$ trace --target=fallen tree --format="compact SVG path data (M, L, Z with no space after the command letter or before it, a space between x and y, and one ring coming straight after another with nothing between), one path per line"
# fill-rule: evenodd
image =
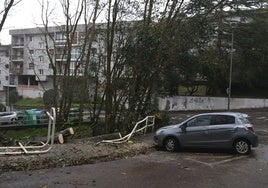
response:
M74 135L74 131L72 127L65 129L59 132L56 132L55 135L55 140L59 141L58 142L58 143L63 144L68 137Z
M67 141L68 137L70 137L74 135L74 131L72 127L70 127L55 133L54 139L55 143L63 144L64 143ZM42 142L46 142L47 138L48 137L38 137L33 140L29 142L31 143L28 144L36 144Z

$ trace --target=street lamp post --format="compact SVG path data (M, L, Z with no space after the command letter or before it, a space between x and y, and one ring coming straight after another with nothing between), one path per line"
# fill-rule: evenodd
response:
M234 35L234 26L235 25L231 24L231 30L232 28L231 37L231 44L230 63L229 77L229 81L228 94L228 112L230 109L230 105L231 95L232 79L232 75L233 59L233 51Z

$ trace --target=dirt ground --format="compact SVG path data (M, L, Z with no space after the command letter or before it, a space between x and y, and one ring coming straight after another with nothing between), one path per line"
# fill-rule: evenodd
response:
M86 164L90 164L99 162L108 161L126 158L136 156L134 155L144 154L153 150L153 145L142 141L145 137L153 138L151 134L145 136L141 135L135 137L128 142L120 144L109 144L105 143L97 144L94 142L86 140L88 139L80 140L70 140L64 144L55 144L49 152L42 154L36 154L8 155L0 155L0 172L14 171L23 170L29 170L49 168L70 166Z

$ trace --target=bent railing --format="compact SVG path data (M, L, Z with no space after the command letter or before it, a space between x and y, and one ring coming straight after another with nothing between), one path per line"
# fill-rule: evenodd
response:
M97 144L102 143L123 143L128 141L134 134L139 132L144 131L145 134L148 127L150 127L154 128L155 122L155 116L147 116L147 117L140 121L136 123L134 127L131 132L123 137L122 137L120 133L119 136L120 134L120 138L111 140L103 140L97 143ZM139 128L140 124L143 124L141 123L145 123L145 125L143 127Z
M39 154L48 152L52 147L54 143L55 130L56 118L56 112L55 108L51 108L51 109L47 114L49 118L48 126L47 139L45 143L41 141L39 145L30 146L32 145L26 146L24 146L21 142L17 142L19 146L14 146L0 147L0 155L4 155L21 154Z

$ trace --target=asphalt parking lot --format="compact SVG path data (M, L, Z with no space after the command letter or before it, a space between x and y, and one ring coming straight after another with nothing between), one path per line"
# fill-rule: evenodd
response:
M130 158L101 163L59 168L28 171L9 172L1 175L0 183L0 187L11 188L34 188L38 187L45 188L76 188L99 187L103 188L110 187L126 187L131 188L142 187L157 188L168 187L172 188L183 187L190 188L194 187L201 188L243 188L268 187L268 146L262 145L258 148L253 150L252 154L248 156L238 156L223 152L186 151L175 153L171 153L163 151L157 151L144 155L140 155Z
M268 124L268 110L262 109L260 110L254 110L242 111L250 116L250 120L254 125L255 131L259 136L260 146L253 149L251 154L245 156L237 155L229 151L205 150L184 150L174 153L170 153L165 151L157 150L145 155L138 155L134 157L108 162L93 164L69 167L28 171L12 172L1 174L0 187L65 187L139 187L171 187L198 187L205 188L209 187L218 188L234 187L239 188L264 187L268 187ZM185 113L181 113L172 114L171 119L172 123L179 122L197 112ZM152 144L152 139L153 133L145 136L147 144Z

